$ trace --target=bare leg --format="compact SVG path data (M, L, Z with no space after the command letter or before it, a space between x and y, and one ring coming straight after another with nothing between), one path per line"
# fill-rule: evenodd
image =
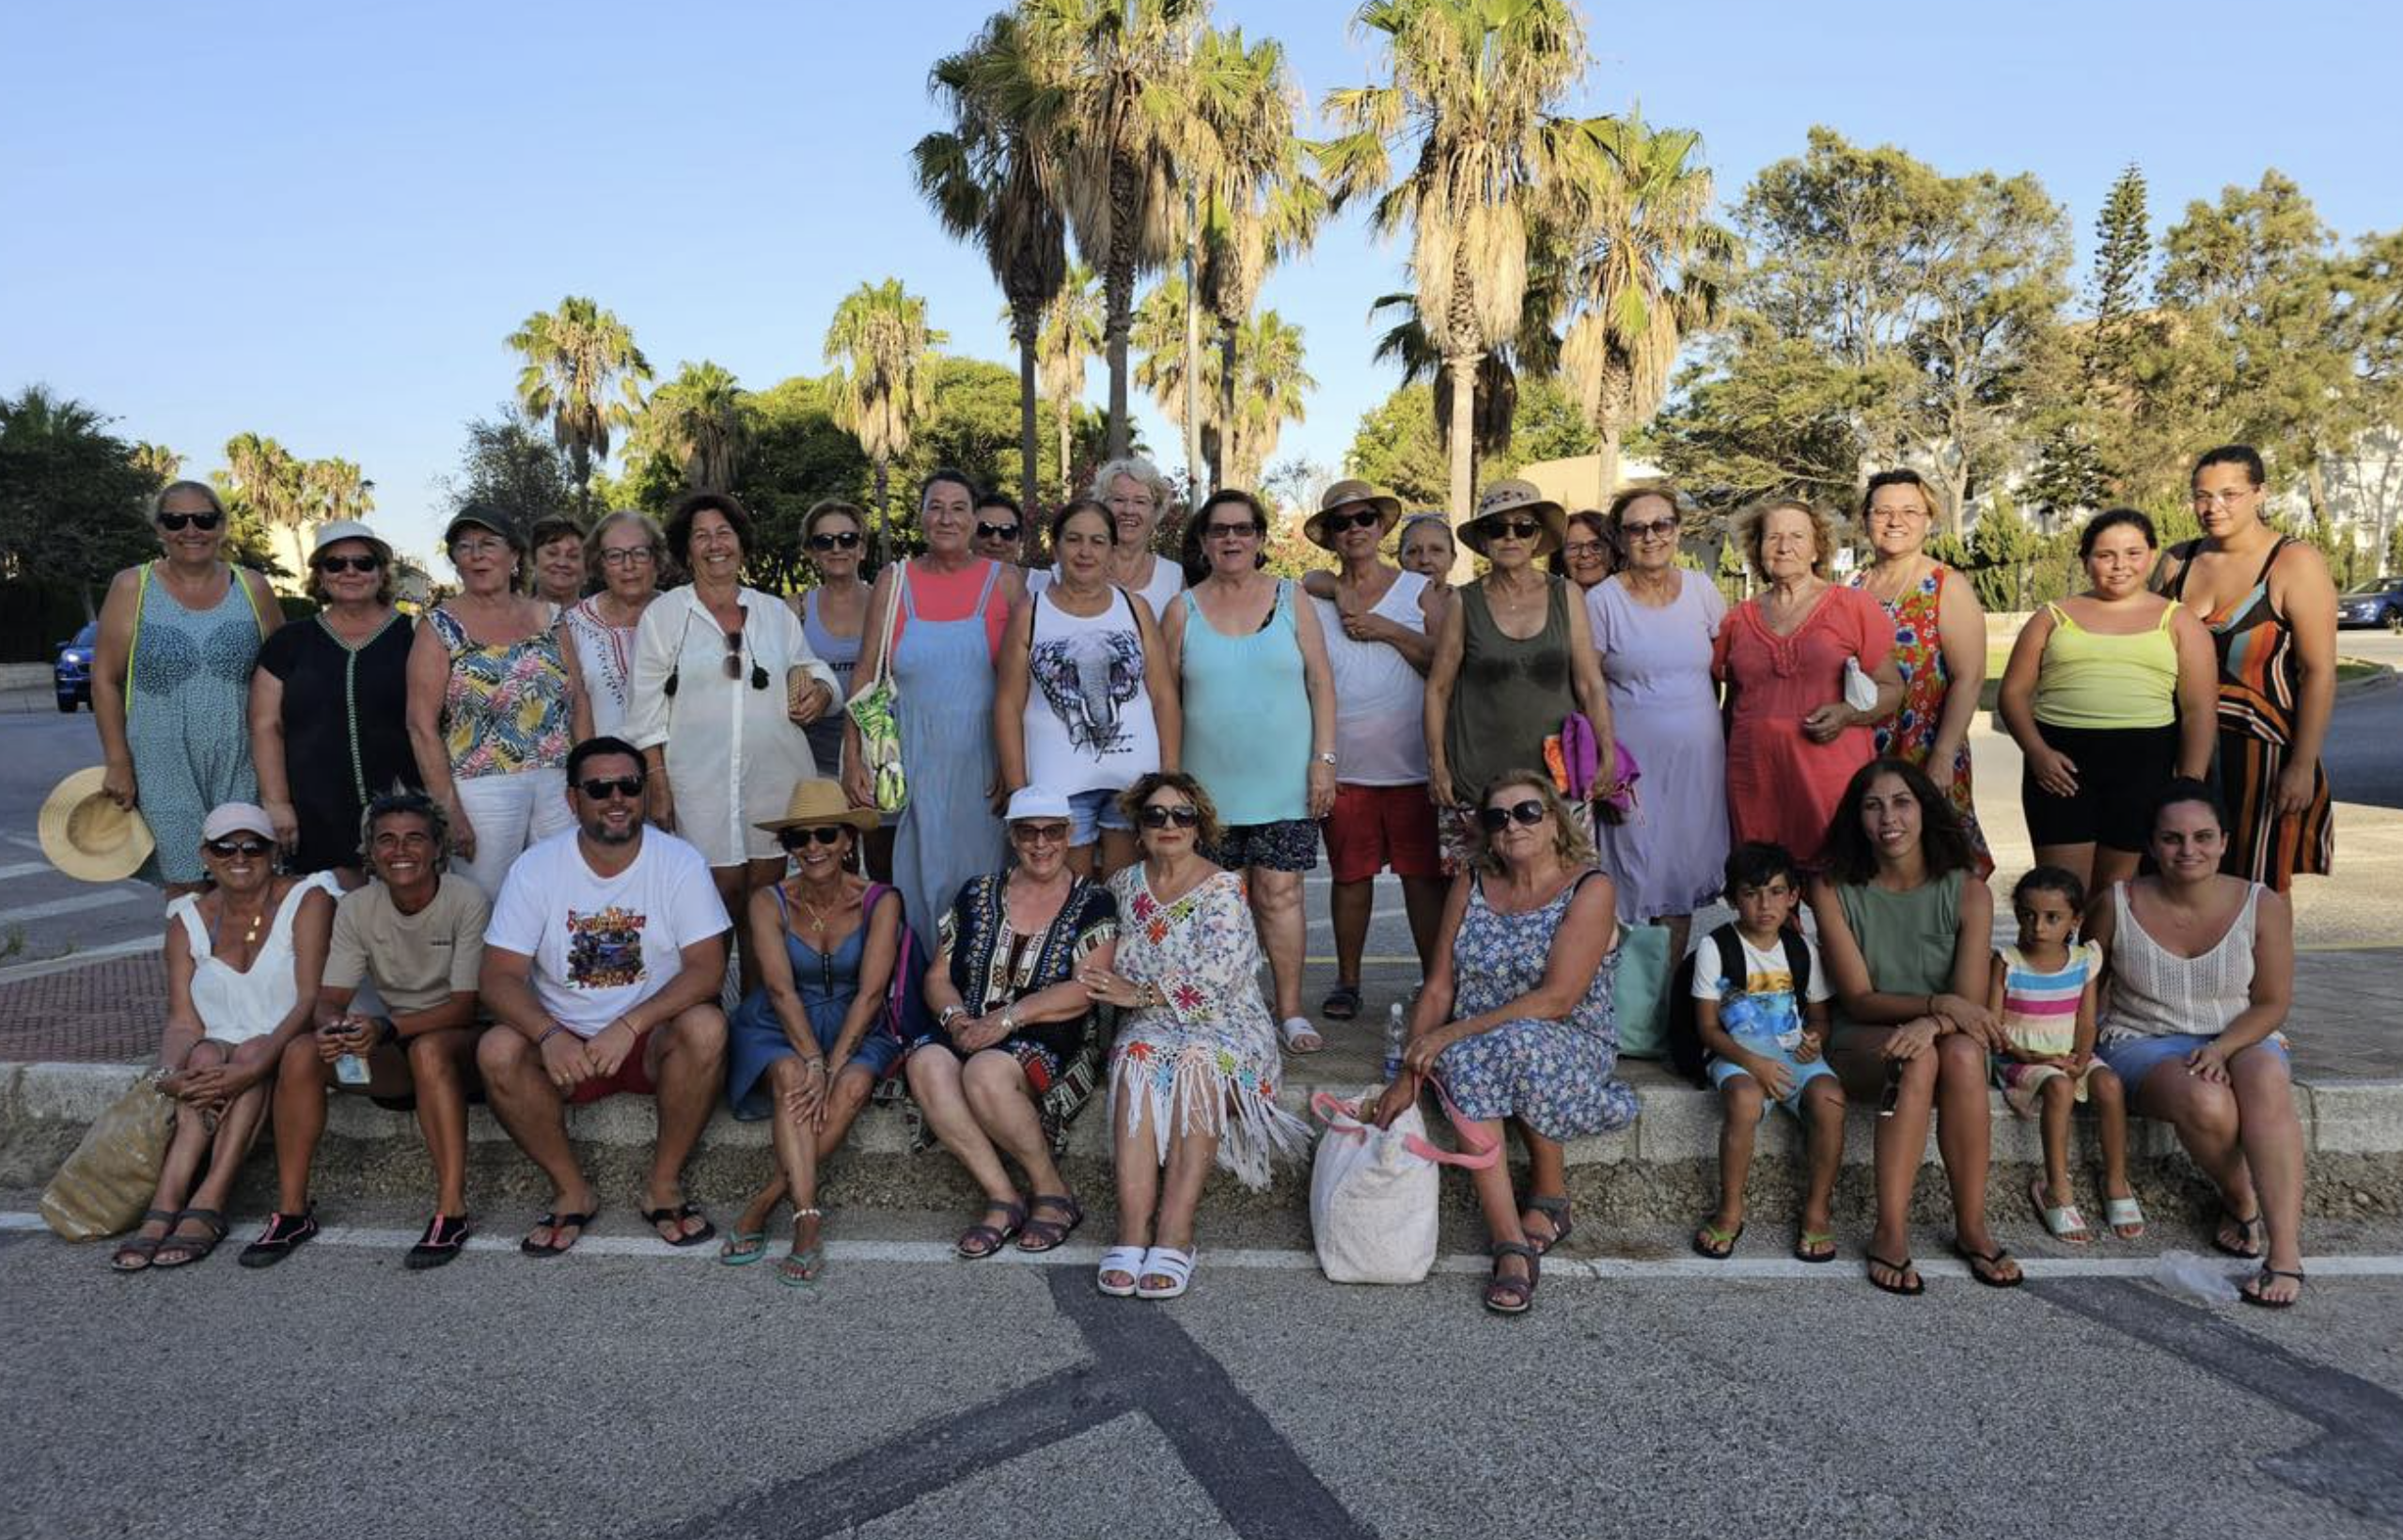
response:
M175 1122L149 1207L172 1215L183 1208L201 1163L211 1145L213 1133L207 1117L196 1105L179 1100L175 1104ZM183 1066L188 1071L212 1067L224 1063L227 1054L223 1045L204 1041L196 1046ZM172 1226L163 1221L145 1221L136 1234L164 1237Z
M416 1101L416 1115L433 1170L437 1187L436 1211L443 1215L460 1218L468 1213L464 1189L467 1165L467 1092L475 1076L477 1032L464 1027L423 1033L406 1041L406 1059Z
M1159 1197L1161 1172L1150 1099L1137 1093L1129 1081L1114 1086L1110 1108L1118 1222L1116 1245L1147 1249L1152 1241L1154 1212ZM1103 1275L1115 1287L1128 1286L1138 1281L1123 1272ZM1129 1119L1130 1101L1134 1110L1131 1127Z
M1097 854L1097 845L1093 843L1070 846L1065 856L1065 861L1070 870L1079 877L1090 878L1093 876Z
M1407 922L1412 935L1414 949L1421 963L1422 973L1431 970L1439 933L1442 909L1448 887L1442 878L1405 877L1401 879Z
M1190 1124L1180 1116L1172 1122L1155 1231L1155 1245L1190 1253L1195 1250L1195 1231L1199 1201L1214 1163L1222 1134L1217 1128ZM1160 1274L1147 1274L1141 1281L1154 1289L1172 1287L1175 1281Z
M994 1143L1027 1172L1029 1195L1066 1195L1066 1186L1042 1126L1033 1092L1017 1059L997 1047L975 1053L962 1070L963 1091L972 1114Z
M1938 1040L1938 1142L1953 1198L1957 1243L1964 1251L1991 1255L2002 1251L1987 1229L1986 1200L1990 1164L1990 1106L1987 1048L1965 1034L1955 1033ZM2005 1255L1983 1271L1997 1281L2017 1279L2017 1263Z
M2100 885L2093 880L2097 847L2090 841L2065 845L2040 845L2034 848L2034 864L2059 867L2077 877L2089 894L2101 892Z
M2125 1090L2120 1080L2108 1067L2097 1064L2088 1077L2089 1099L2095 1108L2098 1140L2103 1165L2103 1188L2106 1199L2122 1200L2133 1197L2128 1171L2128 1119ZM2135 1238L2122 1232L2121 1238Z
M533 1043L510 1027L496 1026L487 1029L478 1041L477 1060L493 1112L523 1152L545 1173L554 1186L552 1212L591 1214L595 1203L595 1191L576 1162L565 1127L565 1101L543 1069ZM539 1247L557 1246L557 1236L549 1226L537 1226L527 1238Z
M1104 828L1101 832L1099 841L1099 876L1104 880L1135 862L1140 853L1134 831Z
M1901 1265L1909 1261L1908 1211L1936 1097L1938 1054L1929 1050L1901 1064L1895 1111L1876 1121L1873 1160L1876 1217L1867 1253L1875 1279L1882 1273L1887 1282L1903 1287L1919 1281L1915 1268ZM1887 1062L1880 1050L1891 1030L1857 1029L1845 1035L1845 1046L1830 1054L1830 1064L1845 1081L1846 1094L1866 1099L1878 1096L1885 1083Z
M1691 923L1690 914L1658 917L1655 922L1666 926L1669 932L1668 962L1673 969L1684 957L1689 937Z
M1530 1156L1530 1197L1567 1198L1563 1146L1541 1135L1522 1121L1513 1120ZM1547 1249L1558 1239L1558 1227L1550 1217L1530 1207L1521 1214L1521 1233L1529 1233L1526 1215L1532 1214L1545 1228L1544 1235L1535 1238Z
M1492 1243L1513 1243L1524 1245L1527 1239L1520 1218L1520 1209L1514 1192L1508 1160L1500 1158L1491 1165L1472 1172L1472 1183ZM1465 1145L1468 1130L1474 1129L1482 1145L1498 1147L1505 1133L1503 1122L1468 1120L1459 1128ZM1531 1264L1516 1254L1497 1258L1494 1267L1495 1278L1527 1280L1531 1276Z
M1277 872L1254 865L1246 871L1259 938L1271 968L1275 1014L1281 1020L1300 1015L1306 932L1302 903L1302 880L1299 872Z
M2068 1151L2074 1098L2074 1083L2067 1076L2054 1076L2045 1081L2039 1093L2042 1140L2049 1205L2058 1208L2068 1207L2075 1202L2068 1167Z
M1374 909L1374 879L1331 884L1329 898L1329 909L1337 966L1337 984L1357 988L1361 978L1361 960Z
M2198 1079L2181 1061L2161 1062L2146 1075L2130 1102L2133 1110L2170 1124L2195 1164L2218 1188L2226 1213L2239 1220L2258 1219L2261 1208L2239 1140L2238 1105L2231 1086Z
M938 1140L958 1158L995 1209L1017 1205L1018 1196L1000 1155L968 1105L960 1061L949 1048L935 1044L910 1055L905 1071L913 1097Z
M714 1003L691 1005L665 1026L652 1029L643 1050L652 1057L648 1071L656 1087L658 1136L646 1193L647 1206L652 1210L680 1208L683 1201L682 1171L708 1121L723 1081L726 1031L725 1016ZM697 1214L660 1221L662 1238L674 1242L703 1232L709 1222Z
M1833 1191L1840 1172L1844 1152L1845 1103L1841 1088L1834 1079L1817 1077L1806 1087L1802 1097L1808 1165L1807 1186L1799 1224L1803 1231L1823 1234L1832 1230L1831 1207Z
M279 1061L273 1096L278 1212L294 1218L308 1210L309 1171L327 1120L326 1100L333 1071L319 1055L319 1040L313 1032L302 1032L286 1045Z
M2256 1046L2238 1052L2228 1066L2238 1112L2239 1138L2245 1163L2255 1185L2267 1232L2266 1264L2271 1268L2292 1272L2301 1270L2301 1230L2305 1161L2301 1125L2294 1109L2287 1064L2272 1049ZM2289 1300L2301 1293L2293 1280L2279 1279L2260 1287L2265 1298Z
M2138 874L2141 859L2141 853L2123 851L2098 844L2094 846L2093 877L2088 891L2100 893L2112 884L2130 880Z
M1710 1220L1710 1227L1723 1236L1732 1236L1745 1221L1745 1192L1764 1105L1764 1094L1756 1080L1749 1074L1731 1076L1720 1086L1723 1117L1720 1144L1720 1206Z

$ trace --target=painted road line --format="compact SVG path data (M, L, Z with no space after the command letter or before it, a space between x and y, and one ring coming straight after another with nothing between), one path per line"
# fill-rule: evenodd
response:
M47 903L0 911L0 925L18 925L68 914L131 904L146 899L160 900L158 888L113 888L79 894Z
M164 944L163 933L154 932L140 938L71 951L58 956L0 968L0 984L22 982L81 967L118 957L160 951Z
M1571 1259L1555 1255L1544 1259L1543 1279L1588 1281L1689 1282L1822 1281L1861 1283L1858 1266L1806 1264L1788 1258ZM832 1262L924 1266L959 1260L947 1241L833 1240L825 1245ZM2068 1258L2020 1256L2021 1268L2032 1279L2148 1278L2159 1267L2159 1257ZM641 1257L666 1262L715 1261L715 1245L678 1249L651 1235L589 1235L574 1245L573 1256ZM1197 1268L1312 1273L1319 1267L1314 1253L1304 1249L1204 1249ZM2307 1255L2304 1269L2316 1277L2403 1278L2403 1254ZM416 1242L418 1232L332 1225L322 1230L314 1245L383 1250L405 1249ZM1096 1267L1105 1248L1074 1242L1039 1255L1008 1249L984 1265ZM1455 1254L1439 1258L1434 1271L1446 1275L1484 1275L1492 1264L1484 1255ZM1958 1260L1930 1258L1913 1264L1924 1278L1967 1281L1970 1270ZM469 1251L515 1251L520 1232L477 1234L465 1244ZM0 1211L0 1233L44 1229L39 1214ZM2253 1272L2253 1265L2229 1263L2225 1270L2232 1281Z
M52 863L45 861L33 861L4 866L0 866L0 881L11 880L27 876L58 872Z

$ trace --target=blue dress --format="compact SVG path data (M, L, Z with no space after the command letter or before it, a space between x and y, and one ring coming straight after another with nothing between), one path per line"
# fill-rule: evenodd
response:
M1544 1138L1558 1141L1624 1127L1635 1119L1639 1105L1632 1088L1615 1077L1616 1036L1611 995L1618 953L1603 957L1584 995L1564 1019L1516 1018L1453 1045L1437 1058L1437 1072L1459 1111L1477 1122L1516 1119ZM1481 879L1472 880L1469 902L1453 944L1454 1020L1493 1012L1540 985L1557 932L1583 876L1544 906L1521 915L1502 915L1486 905Z
M237 567L220 602L207 611L190 611L147 566L143 572L126 702L126 733L135 774L139 810L155 837L156 850L146 874L170 884L198 884L206 875L199 853L201 825L210 811L228 801L256 802L258 792L247 728L248 688L262 639L260 616ZM316 770L314 766L291 765L296 782Z
M865 942L877 902L891 888L872 883L862 900L862 922L829 953L823 953L793 933L781 884L770 888L785 921L783 935L789 966L811 1031L822 1052L831 1052L858 992ZM772 1061L795 1054L764 984L750 991L728 1022L727 1098L738 1120L763 1120L774 1111L774 1098L765 1075ZM849 1062L863 1064L880 1079L900 1058L901 1041L886 1021L872 1028ZM830 1066L835 1073L847 1066Z
M921 617L907 563L898 584L906 620L895 645L890 669L899 692L897 714L908 793L896 837L893 873L920 945L932 954L935 928L966 881L1002 867L1008 851L1002 825L989 800L998 771L992 722L996 678L985 617L1001 569L987 560L982 588L966 616L940 622Z

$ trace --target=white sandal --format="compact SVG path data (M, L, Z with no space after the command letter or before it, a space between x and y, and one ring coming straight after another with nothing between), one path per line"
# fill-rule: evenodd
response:
M1283 1045L1287 1052L1296 1055L1306 1055L1317 1053L1325 1047L1324 1040L1309 1018L1298 1015L1283 1019L1280 1029Z
M2042 1176L2031 1180L2030 1196L2045 1227L2054 1239L2069 1244L2081 1245L2090 1243L2091 1233L2074 1202L2056 1207L2047 1204L2046 1184Z
M1148 1250L1143 1246L1114 1246L1104 1251L1096 1274L1096 1286L1103 1295L1114 1297L1128 1297L1136 1295ZM1130 1281L1123 1285L1114 1285L1107 1281L1111 1273L1124 1273Z
M1139 1298L1155 1300L1178 1297L1187 1291L1196 1258L1194 1252L1171 1248L1154 1246L1143 1255L1136 1294ZM1170 1287L1156 1289L1141 1282L1141 1278L1165 1277L1172 1281Z
M2106 1223L2119 1239L2133 1241L2142 1237L2146 1224L2145 1217L2139 1202L2132 1196L2126 1198L2106 1198ZM2133 1234L2118 1234L2122 1230L2131 1230Z

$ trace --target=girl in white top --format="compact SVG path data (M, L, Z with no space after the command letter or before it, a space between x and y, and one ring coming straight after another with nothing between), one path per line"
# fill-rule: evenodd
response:
M566 608L562 618L576 652L589 699L594 735L620 735L632 700L632 667L637 623L656 594L659 570L666 552L660 526L640 511L621 510L605 515L586 539L587 564L603 584L599 591Z
M1132 825L1116 807L1116 795L1146 773L1178 765L1182 721L1174 673L1160 663L1161 644L1154 614L1141 598L1111 586L1107 576L1121 532L1107 509L1093 499L1079 497L1054 513L1049 533L1060 577L1015 609L1002 642L995 698L995 734L1005 792L1034 785L1069 798L1072 811L1069 863L1081 875L1093 875L1096 842L1105 877L1136 858Z
M137 1229L114 1252L111 1265L120 1271L187 1265L208 1255L227 1233L224 1210L233 1181L262 1123L282 1051L309 1020L325 960L338 886L330 874L281 879L274 873L275 835L265 811L248 803L230 803L213 809L202 825L201 860L212 888L180 897L168 908L165 951L169 1011L160 1050L161 1090L176 1103L176 1120L150 1206ZM207 1177L193 1186L205 1156Z

